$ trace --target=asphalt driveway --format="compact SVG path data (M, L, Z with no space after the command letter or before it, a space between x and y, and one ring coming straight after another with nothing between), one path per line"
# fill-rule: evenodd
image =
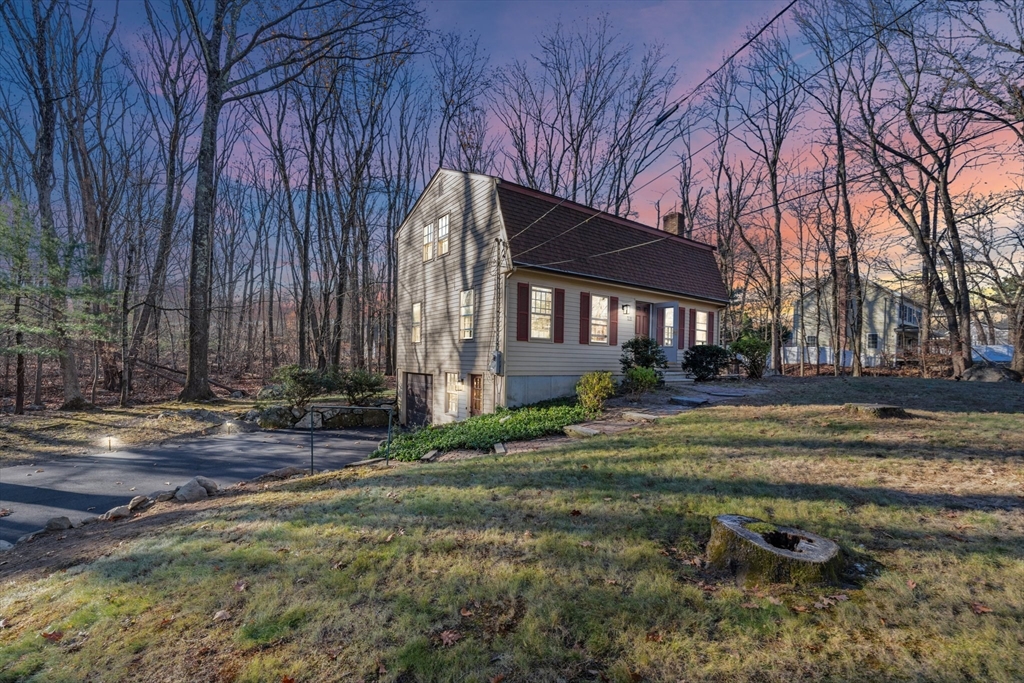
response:
M174 488L196 475L206 476L225 486L254 478L275 469L288 466L310 467L309 432L273 431L211 436L195 440L170 442L87 456L0 468L0 507L12 510L11 514L0 519L0 540L13 544L20 536L44 527L49 518L66 515L74 522L126 503L134 496ZM341 431L316 431L314 438L314 465L317 470L335 469L366 457L386 435L386 429L348 429Z

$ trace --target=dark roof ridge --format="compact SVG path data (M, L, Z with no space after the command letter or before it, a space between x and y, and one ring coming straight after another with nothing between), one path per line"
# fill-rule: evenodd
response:
M634 221L620 217L611 213L548 193L530 188L498 177L492 176L501 184L507 187L508 189L549 201L553 203L586 212L595 212L595 216L599 216L603 219L635 229L639 229L660 237L669 238L693 246L710 251L715 251L716 247L706 243L687 238Z

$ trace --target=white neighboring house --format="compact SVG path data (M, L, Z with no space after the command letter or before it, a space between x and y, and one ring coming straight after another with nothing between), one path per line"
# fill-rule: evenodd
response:
M867 368L894 362L905 355L915 355L919 352L922 306L908 296L870 280L862 279L863 294L862 362ZM827 364L833 363L835 332L832 303L834 294L833 280L829 277L798 300L794 307L793 332L790 344L785 350L785 363L798 363L802 349L805 362ZM851 275L847 272L846 282L841 284L838 294L841 319L838 326L839 348L843 350L843 366L851 366L851 336L853 315L853 300L849 293L852 286ZM843 258L838 265L841 272L848 270L848 263Z
M689 346L719 342L719 319L728 298L711 246L678 236L678 214L669 214L660 230L491 176L438 169L397 233L397 372L403 424L434 424L455 421L503 406L512 407L572 394L580 375L595 370L619 371L620 343L640 334L658 339L671 363Z

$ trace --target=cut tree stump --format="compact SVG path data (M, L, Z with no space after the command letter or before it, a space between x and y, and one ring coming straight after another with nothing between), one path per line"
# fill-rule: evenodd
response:
M839 584L844 562L839 546L835 542L804 530L778 526L754 518L738 515L722 515L713 519L711 537L707 547L707 562L710 569L732 574L739 585L748 587L776 583L788 583L798 585L825 584Z
M892 405L872 403L846 403L843 408L845 411L865 414L884 419L891 418L906 418L910 417L903 408Z

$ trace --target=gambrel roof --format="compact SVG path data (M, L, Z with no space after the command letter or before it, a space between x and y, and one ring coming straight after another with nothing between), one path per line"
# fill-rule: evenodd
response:
M713 247L545 193L497 178L499 206L509 241L514 266L532 268L635 286L725 304L729 297L716 261Z

